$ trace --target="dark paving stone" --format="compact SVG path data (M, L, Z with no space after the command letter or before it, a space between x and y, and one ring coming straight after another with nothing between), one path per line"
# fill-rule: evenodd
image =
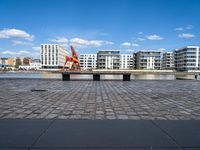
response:
M158 128L149 121L142 121L120 120L112 120L114 121L106 120L56 120L47 131L44 135L42 135L38 141L33 147L46 148L50 147L55 148L82 148L80 149L89 148L116 148L120 149L131 148L129 149L138 148L162 147L165 148L169 147L174 148L178 146L167 136Z
M165 131L179 144L183 147L188 147L192 148L193 147L200 147L200 120L187 120L169 121L163 121L159 120L161 121L154 121L155 123ZM200 150L200 148L198 149Z
M184 148L184 150L200 150L200 147L196 148Z
M0 150L30 150L27 148L28 149L20 148L0 148Z
M71 150L181 150L177 148L135 148L131 147L133 148L95 148L97 149L93 148L92 149L90 148L86 149L80 148L81 149L77 148L73 149L74 148L68 148ZM47 148L36 149L34 148L30 150L63 150L63 148L57 149L59 148L52 148L54 149L49 148L45 149ZM66 149L65 147L64 149Z
M51 121L49 120L39 120L31 119L33 120L23 119L1 119L0 122L0 148L4 149L6 148L10 149L15 148L23 149L24 148L30 147L34 142L49 125Z

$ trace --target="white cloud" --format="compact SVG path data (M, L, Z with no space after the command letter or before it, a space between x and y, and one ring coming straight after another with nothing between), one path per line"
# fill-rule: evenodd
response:
M37 47L32 47L32 49L36 51L40 51L41 47L39 46L35 46Z
M12 41L13 45L34 45L32 43L28 42L21 41L15 40Z
M25 39L31 41L35 40L34 39L34 35L30 35L30 34L22 30L16 29L12 28L14 29L6 29L0 30L0 39L4 39L15 38L20 38Z
M61 46L66 48L69 47L69 44L63 43L59 45L61 45Z
M20 51L10 51L9 50L1 52L1 54L8 55L15 55L13 56L25 54L31 54L29 53L31 52L22 50Z
M187 24L186 29L189 30L193 29L193 25L188 25Z
M131 47L131 43L129 42L125 42L121 44L121 46L126 47Z
M143 32L138 32L139 35L143 34Z
M195 37L195 35L190 33L181 33L183 34L179 34L178 37L183 38L191 38Z
M126 48L135 47L139 47L139 44L135 43L125 42L121 44L121 46Z
M164 38L159 36L159 35L154 34L152 35L148 35L145 37L149 40L163 40Z
M183 31L184 29L185 28L179 27L174 29L177 31Z
M125 51L133 53L134 52L136 51L132 49L126 49Z
M187 26L183 28L184 27L180 27L174 29L177 31L179 31L190 30L194 28L193 25L187 25Z
M157 50L166 51L166 49L164 48L160 48Z
M110 41L104 41L104 44L107 45L113 45L114 43Z
M72 45L76 47L82 48L89 47L99 47L105 45L109 45L113 44L113 42L100 40L87 40L79 38L74 38L70 40L70 45Z
M139 47L139 44L135 43L132 43L132 46L135 47Z
M137 38L137 40L142 41L146 40L147 39L141 38Z
M111 34L104 32L100 32L99 35L102 36L107 36Z
M69 41L67 38L63 37L57 37L54 39L49 39L49 41L57 43L68 43Z
M110 45L114 44L114 43L110 41L98 40L88 40L80 38L73 38L69 40L67 38L63 37L57 37L54 39L49 39L49 41L61 44L64 47L68 47L70 45L74 45L72 46L80 48L93 47L99 47L105 45Z

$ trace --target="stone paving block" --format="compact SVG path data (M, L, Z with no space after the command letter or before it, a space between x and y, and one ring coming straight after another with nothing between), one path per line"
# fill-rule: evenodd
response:
M67 84L62 81L57 80L19 79L14 80L6 79L4 80L0 80L0 85L4 85L4 89L0 89L0 118L27 118L31 119L38 118L53 118L61 116L67 116L63 118L70 118L71 115L78 115L71 118L83 119L88 118L86 119L102 118L97 115L104 115L103 119L114 118L112 116L116 116L115 119L118 119L120 115L127 115L121 119L131 119L135 120L137 117L146 120L186 120L191 119L196 120L200 120L200 89L199 82L190 80L191 81L182 81L178 80L168 81L133 81L124 83L123 81L103 81L99 82L87 81L71 81ZM48 90L45 92L29 92L33 89L39 89L37 88ZM132 116L138 116L136 117L130 117Z

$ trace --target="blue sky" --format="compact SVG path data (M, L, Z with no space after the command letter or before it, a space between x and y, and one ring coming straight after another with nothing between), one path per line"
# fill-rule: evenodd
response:
M120 49L122 53L131 53L138 50L145 49L166 49L166 51L171 51L176 48L182 47L188 45L200 45L200 0L0 0L0 57L17 56L28 56L39 57L39 47L41 43L59 43L69 49L68 45L73 45L77 49L79 53L94 53L98 50L107 49Z

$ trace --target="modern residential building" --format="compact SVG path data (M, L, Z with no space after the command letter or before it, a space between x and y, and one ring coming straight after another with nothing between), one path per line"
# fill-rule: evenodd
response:
M8 58L0 58L0 68L10 69L14 69L15 61L15 59L10 57Z
M15 64L15 58L13 58L9 57L6 61L6 65L10 66L14 66Z
M41 69L41 66L40 59L34 59L28 58L30 59L26 58L22 58L20 59L24 61L20 66L19 64L19 69L28 70L37 70Z
M133 64L134 66L133 61L134 63L133 59L133 55L131 54L120 54L120 69L133 69Z
M97 52L97 68L100 69L119 69L120 67L120 51L118 50L101 50Z
M200 47L198 46L188 46L183 48L177 49L174 51L174 59L175 69L178 71L188 71L199 70L200 68Z
M41 63L40 59L34 59L33 58L32 63Z
M173 58L173 52L165 52L164 54L163 52L162 65L162 69L174 69L174 58L173 60L174 56Z
M42 69L41 68L41 63L33 62L31 63L30 64L30 68L36 70Z
M6 62L8 58L1 58L0 61L0 68L5 68L6 66Z
M32 64L32 58L28 57L22 57L21 59L22 65L28 66L28 64L29 66L31 62Z
M57 69L62 68L65 62L65 56L69 55L69 52L62 47L61 45L55 44L41 44L41 50L40 52L41 56L40 56L42 68L45 69Z
M28 65L19 65L19 69L28 70L37 70L41 69L41 63L31 63Z
M161 69L162 52L162 50L143 50L139 51L133 54L135 62L135 69L154 69L158 70Z
M83 70L87 70L96 69L97 67L97 54L80 54L80 65Z

